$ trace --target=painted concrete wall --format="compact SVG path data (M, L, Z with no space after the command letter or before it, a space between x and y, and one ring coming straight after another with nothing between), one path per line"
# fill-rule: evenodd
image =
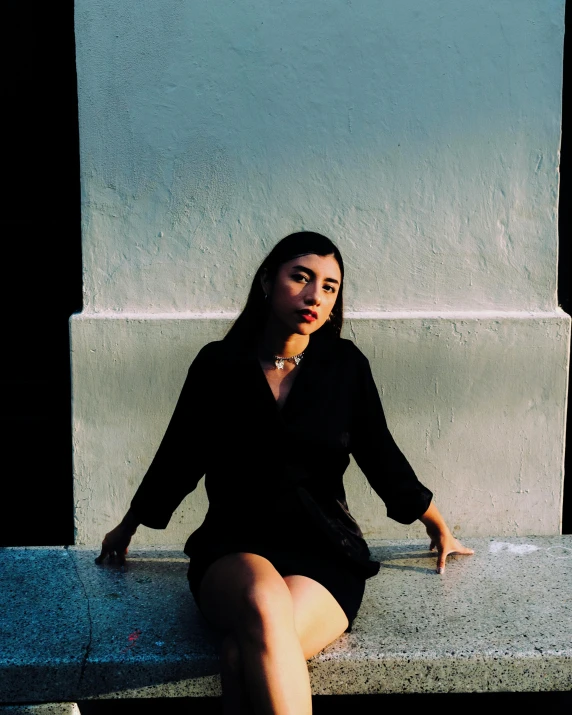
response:
M347 264L346 306L353 319L347 329L370 358L396 439L451 520L464 534L553 533L559 530L569 323L556 304L558 163L564 0L429 1L329 0L279 2L215 0L205 3L75 0L83 204L84 312L72 319L77 542L93 543L121 516L160 439L190 360L205 341L219 337L243 302L257 264L279 238L301 228L325 232L339 244ZM403 528L386 520L355 469L347 478L349 498L357 518L371 536L404 535ZM204 513L204 493L190 497L165 533L141 532L141 540L178 543Z
M188 3L164 0L76 0L76 15L84 206L85 310L146 312L239 310L256 264L278 238L301 227L322 230L337 240L349 264L349 310L497 309L552 309L555 301L557 234L556 220L564 0L423 0L326 0L281 2L218 0Z
M455 316L351 318L346 322L345 337L352 338L370 359L392 433L422 481L434 491L436 501L457 532L466 535L514 535L559 533L562 490L562 445L565 417L563 396L566 388L569 329L561 314L472 316L465 313ZM221 339L231 322L227 320L176 318L105 318L81 315L73 322L76 519L78 543L96 543L104 530L119 521L161 440L186 375L189 361L208 340ZM386 519L385 508L354 464L345 478L349 506L368 536L401 538L425 533L421 524L408 528ZM164 532L141 528L136 537L143 543L179 544L202 521L207 504L202 481L196 492L185 500Z

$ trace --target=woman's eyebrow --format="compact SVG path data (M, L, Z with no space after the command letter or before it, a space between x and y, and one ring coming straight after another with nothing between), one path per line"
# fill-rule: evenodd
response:
M297 265L292 268L292 270L299 270L303 271L307 273L313 277L315 277L315 272L308 268L302 265ZM337 279L328 277L324 279L325 282L329 282L337 284L339 284L339 281Z

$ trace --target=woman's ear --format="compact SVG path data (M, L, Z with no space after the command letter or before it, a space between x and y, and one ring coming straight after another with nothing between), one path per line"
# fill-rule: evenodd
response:
M263 269L260 276L260 280L262 288L267 298L271 290L271 286L272 288L271 282L268 277L268 273L266 269Z

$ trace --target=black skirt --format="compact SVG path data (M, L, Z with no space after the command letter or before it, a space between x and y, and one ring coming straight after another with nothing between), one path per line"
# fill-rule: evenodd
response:
M325 587L334 597L344 612L349 622L346 632L350 630L362 602L365 586L365 578L352 568L352 564L331 553L322 554L298 548L287 548L272 545L242 544L222 546L214 549L207 554L194 555L191 559L188 574L190 589L200 610L199 590L202 579L209 566L220 557L229 553L244 552L257 554L269 560L282 576L301 575L313 579Z

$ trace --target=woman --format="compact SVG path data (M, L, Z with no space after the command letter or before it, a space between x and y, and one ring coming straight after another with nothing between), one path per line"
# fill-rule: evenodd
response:
M473 554L452 536L426 488L421 484L390 435L368 361L352 342L340 338L343 308L343 260L330 239L310 231L290 235L277 244L256 273L245 308L223 341L207 344L193 362L167 431L122 523L105 536L98 564L107 558L123 561L131 538L139 524L164 529L176 507L205 474L210 507L203 523L190 537L184 549L190 557L189 578L191 590L202 613L222 636L221 669L225 713L238 713L247 701L257 713L304 715L311 712L311 695L306 661L350 628L362 600L365 581L379 569L347 507L342 478L351 454L387 507L388 516L404 524L421 519L438 553L437 571L443 574L448 553Z

